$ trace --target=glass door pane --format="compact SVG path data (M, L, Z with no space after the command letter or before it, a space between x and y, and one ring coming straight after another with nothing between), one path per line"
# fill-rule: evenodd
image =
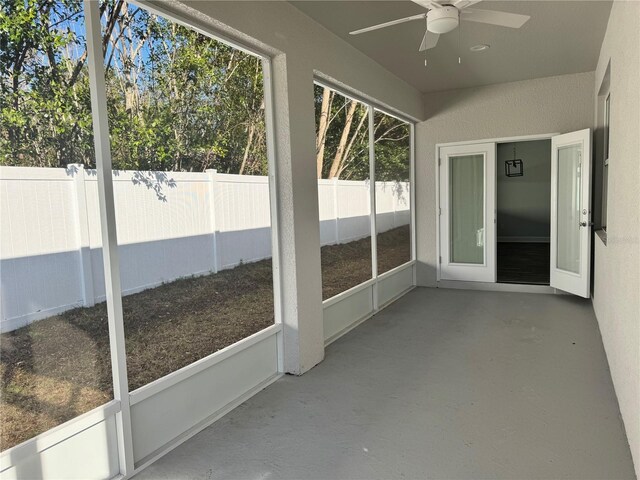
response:
M558 151L557 174L558 178L557 185L557 268L574 273L580 274L580 225L581 172L580 159L581 144L560 147Z
M484 165L485 159L483 154L449 156L450 218L450 263L484 264L485 253L484 248L484 222L484 183Z

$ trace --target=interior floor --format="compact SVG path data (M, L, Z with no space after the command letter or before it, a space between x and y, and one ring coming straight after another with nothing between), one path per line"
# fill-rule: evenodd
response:
M550 243L520 243L498 242L497 247L497 282L502 283L534 284L545 285L549 285L550 279Z
M589 301L570 296L417 288L327 348L325 360L302 377L285 376L139 474L138 479L284 479L496 478L635 479L632 462L596 320Z

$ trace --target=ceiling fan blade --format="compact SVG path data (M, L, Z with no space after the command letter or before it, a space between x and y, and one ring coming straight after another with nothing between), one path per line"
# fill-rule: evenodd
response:
M513 28L521 28L531 17L527 15L524 15L497 11L464 9L461 12L460 18L463 20L489 24Z
M434 48L437 44L439 38L439 34L433 33L427 30L422 40L419 50L421 52L430 49Z
M426 13L416 15L395 20L372 26L349 32L351 36L372 31L383 28L415 20L422 19L426 18Z
M412 0L414 4L415 3L423 7L424 8L431 10L441 8L442 5L437 2L434 0Z
M461 10L471 6L478 3L483 0L456 0L452 2L452 5L456 7L459 10Z

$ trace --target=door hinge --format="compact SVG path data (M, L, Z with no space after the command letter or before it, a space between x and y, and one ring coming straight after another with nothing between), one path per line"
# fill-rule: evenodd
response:
M442 261L442 256L439 256L439 262L441 265Z
M442 214L442 209L443 208L439 207L439 211L438 215L441 216Z
M438 166L441 166L442 159L440 158L438 158Z

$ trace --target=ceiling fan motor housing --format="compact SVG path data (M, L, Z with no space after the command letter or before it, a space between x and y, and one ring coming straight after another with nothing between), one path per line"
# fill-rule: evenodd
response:
M427 18L427 30L436 34L442 34L447 33L458 27L459 21L459 13L458 9L452 6L444 6L441 8L433 9L428 11Z

